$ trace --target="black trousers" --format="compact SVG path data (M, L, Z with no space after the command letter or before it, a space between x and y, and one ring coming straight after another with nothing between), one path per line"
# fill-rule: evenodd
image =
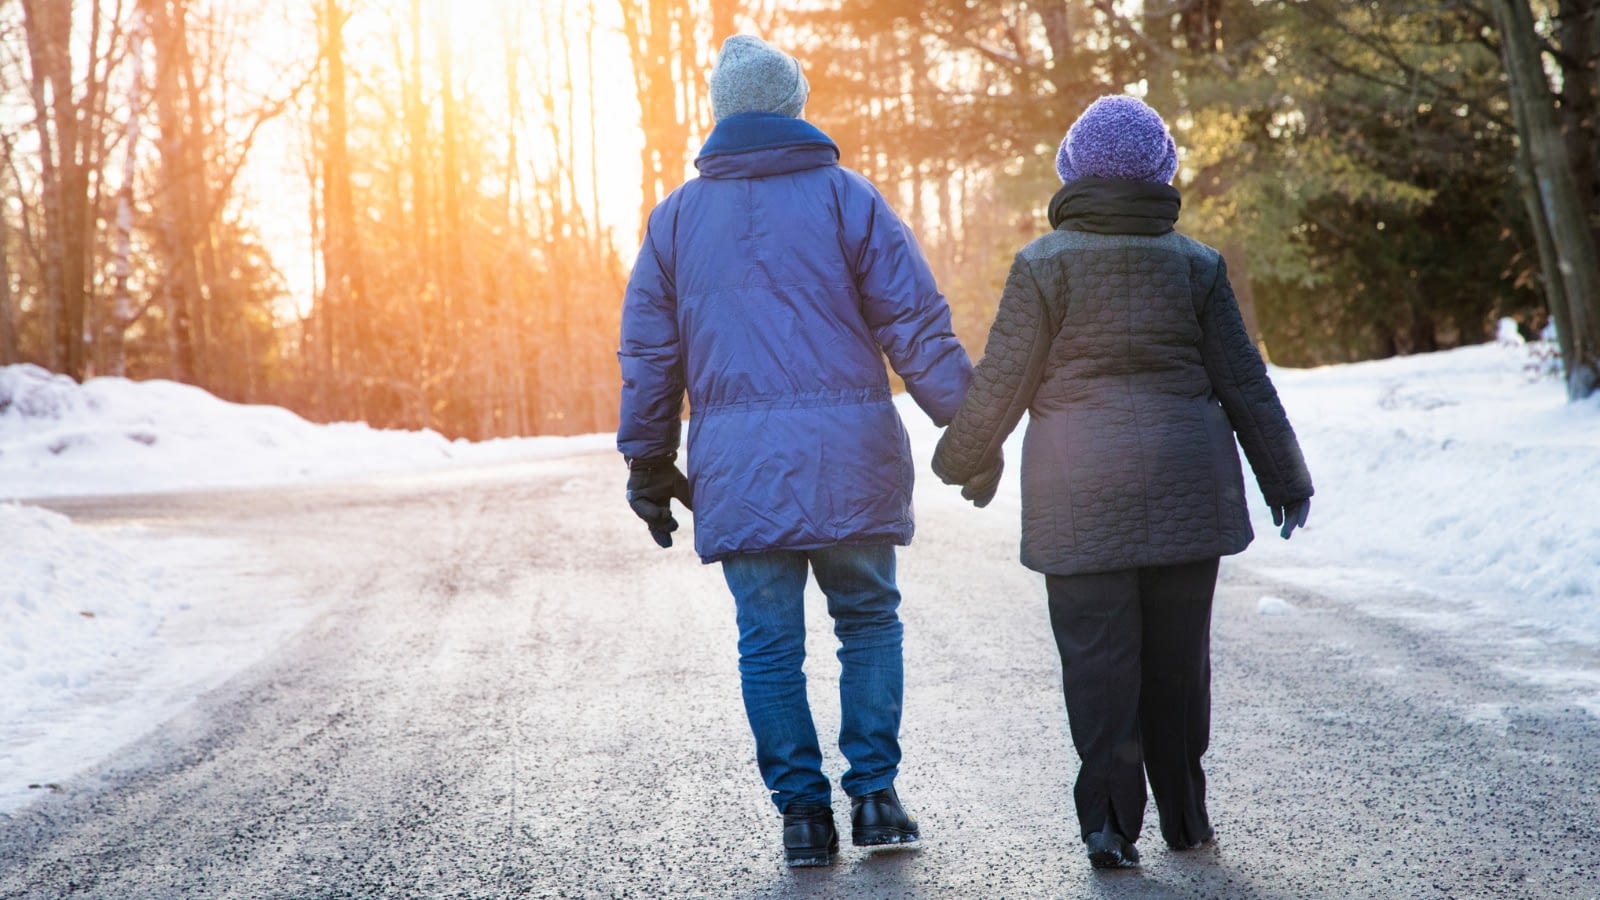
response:
M1109 820L1126 839L1137 840L1142 827L1146 801L1146 775L1157 805L1163 838L1172 846L1189 847L1211 836L1201 759L1208 746L1210 721L1210 620L1219 562L1214 558L1194 563L1065 576L1046 575L1050 617L1062 664L1063 685L1072 739L1082 763L1073 794L1083 837L1101 830Z

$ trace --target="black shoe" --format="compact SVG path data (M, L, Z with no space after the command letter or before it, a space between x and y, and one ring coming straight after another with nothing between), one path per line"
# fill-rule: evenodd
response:
M810 867L830 865L838 851L839 841L831 807L827 806L800 803L790 805L783 813L783 838L786 864L791 867Z
M904 810L894 789L890 787L861 796L852 798L852 843L859 847L907 846L918 844L920 836L916 819Z
M1133 844L1115 830L1114 826L1108 823L1101 831L1089 835L1085 840L1089 861L1093 867L1102 869L1130 867L1139 865L1139 854Z

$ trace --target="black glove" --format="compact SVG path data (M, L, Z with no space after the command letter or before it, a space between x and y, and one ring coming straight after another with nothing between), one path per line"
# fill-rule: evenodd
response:
M978 508L986 507L995 497L1004 467L1003 454L998 454L992 466L969 479L962 488L961 494L963 498L972 502Z
M1304 527L1308 516L1310 500L1307 498L1293 501L1284 506L1271 506L1274 526L1282 526L1280 533L1283 539L1288 540L1295 529Z
M661 548L672 546L671 532L678 528L678 523L671 512L670 501L675 498L692 511L691 491L687 479L675 464L676 453L661 457L628 460L629 476L627 487L627 496L630 507L647 525L653 538Z

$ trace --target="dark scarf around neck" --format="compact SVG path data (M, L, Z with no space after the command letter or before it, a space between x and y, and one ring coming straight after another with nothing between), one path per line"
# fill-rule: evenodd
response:
M1129 234L1159 236L1174 231L1181 204L1179 191L1169 185L1142 181L1085 177L1066 183L1053 197L1047 209L1051 228L1107 234Z

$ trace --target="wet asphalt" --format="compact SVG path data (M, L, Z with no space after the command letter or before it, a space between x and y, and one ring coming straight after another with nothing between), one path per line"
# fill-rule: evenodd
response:
M0 898L721 898L1600 898L1600 721L1557 693L1514 679L1485 651L1493 635L1469 642L1260 578L1248 555L1225 562L1215 615L1213 741L1207 761L1215 846L1181 854L1163 848L1150 810L1139 869L1103 873L1087 866L1071 813L1074 768L1040 578L1016 565L1016 528L997 513L939 504L919 511L918 540L899 557L908 673L900 793L925 832L921 850L870 855L846 846L832 868L788 870L781 864L780 821L761 787L739 697L731 604L717 568L700 565L686 545L659 552L622 502L622 469L613 455L596 453L472 475L334 487L46 502L84 522L138 519L151 528L237 539L253 549L253 565L290 571L326 610L291 639L94 769L0 821ZM809 674L820 732L837 728L836 666L825 612L811 603ZM1289 614L1263 615L1264 593L1289 601ZM833 750L825 761L835 778L845 766ZM848 803L837 797L840 824L848 830Z

